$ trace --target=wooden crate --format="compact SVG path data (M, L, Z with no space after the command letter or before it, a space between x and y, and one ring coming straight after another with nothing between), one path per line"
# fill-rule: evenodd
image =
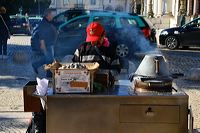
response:
M33 92L37 91L36 90L36 88L37 82L35 81L30 81L23 87L23 91L24 107L24 112L40 112L42 108L40 100L41 99L33 96L32 97Z

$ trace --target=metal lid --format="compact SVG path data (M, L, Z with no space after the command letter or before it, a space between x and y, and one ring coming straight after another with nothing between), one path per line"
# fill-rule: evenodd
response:
M137 69L135 73L137 75L149 77L168 77L169 75L169 71L166 61L165 61L163 56L158 54L148 54L150 55L146 55Z

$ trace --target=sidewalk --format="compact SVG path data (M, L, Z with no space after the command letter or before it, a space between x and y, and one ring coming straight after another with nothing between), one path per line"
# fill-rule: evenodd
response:
M9 112L5 111L7 112L1 112L0 110L0 133L25 133L27 129L29 121L31 117L31 113L17 112Z
M31 53L30 44L30 37L21 36L17 36L13 37L12 35L12 37L8 42L8 58L3 60L0 56L0 111L0 133L25 133L27 129L29 120L30 119L32 114L23 112L23 86L30 80L34 78L33 73L30 62ZM28 60L25 61L27 62L17 62L14 58L15 55L17 58L21 59L20 56L18 57L19 53L24 53L24 55Z

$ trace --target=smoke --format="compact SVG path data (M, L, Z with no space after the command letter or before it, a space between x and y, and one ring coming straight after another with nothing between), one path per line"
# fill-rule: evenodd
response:
M146 54L161 54L161 52L157 49L156 48L156 44L151 43L144 35L142 31L137 27L130 25L128 25L121 28L116 31L112 31L111 35L112 37L114 33L114 39L110 41L117 40L117 45L123 44L127 46L128 48L128 54L124 57L123 58L127 60L128 60L129 68L129 69L128 73L132 73L136 71L136 70L143 58ZM111 36L110 38L108 39L112 38Z
M108 27L104 26L104 27L106 31L106 35L108 38L112 47L113 44L114 46L123 44L128 47L128 54L124 57L122 57L123 59L128 60L129 72L130 73L135 72L135 71L146 54L161 54L161 52L157 49L156 48L155 44L151 43L148 39L146 39L141 29L132 25L127 25L120 28L111 28L109 25ZM78 48L82 42L84 42L86 35L85 30L81 31L80 36L75 36L67 37L67 32L70 30L68 29L63 28L62 30L65 32L61 33L63 32L60 33L58 41L55 47L55 54L62 60L64 56L69 55L73 55L76 48ZM69 62L71 58L64 58L65 62Z
M130 52L129 56L130 58L134 55L133 54L138 52L140 53L143 53L151 51L154 51L155 49L149 40L146 38L145 37L141 30L137 27L129 25L128 25L124 27L120 29L119 28L119 32L116 32L118 37L119 42L122 43L126 44L129 48Z

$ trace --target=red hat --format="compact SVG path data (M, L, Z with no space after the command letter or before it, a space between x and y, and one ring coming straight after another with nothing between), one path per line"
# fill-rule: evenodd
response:
M86 42L93 42L98 41L104 32L105 31L104 28L100 23L96 22L93 22L89 24L86 30L87 34Z

